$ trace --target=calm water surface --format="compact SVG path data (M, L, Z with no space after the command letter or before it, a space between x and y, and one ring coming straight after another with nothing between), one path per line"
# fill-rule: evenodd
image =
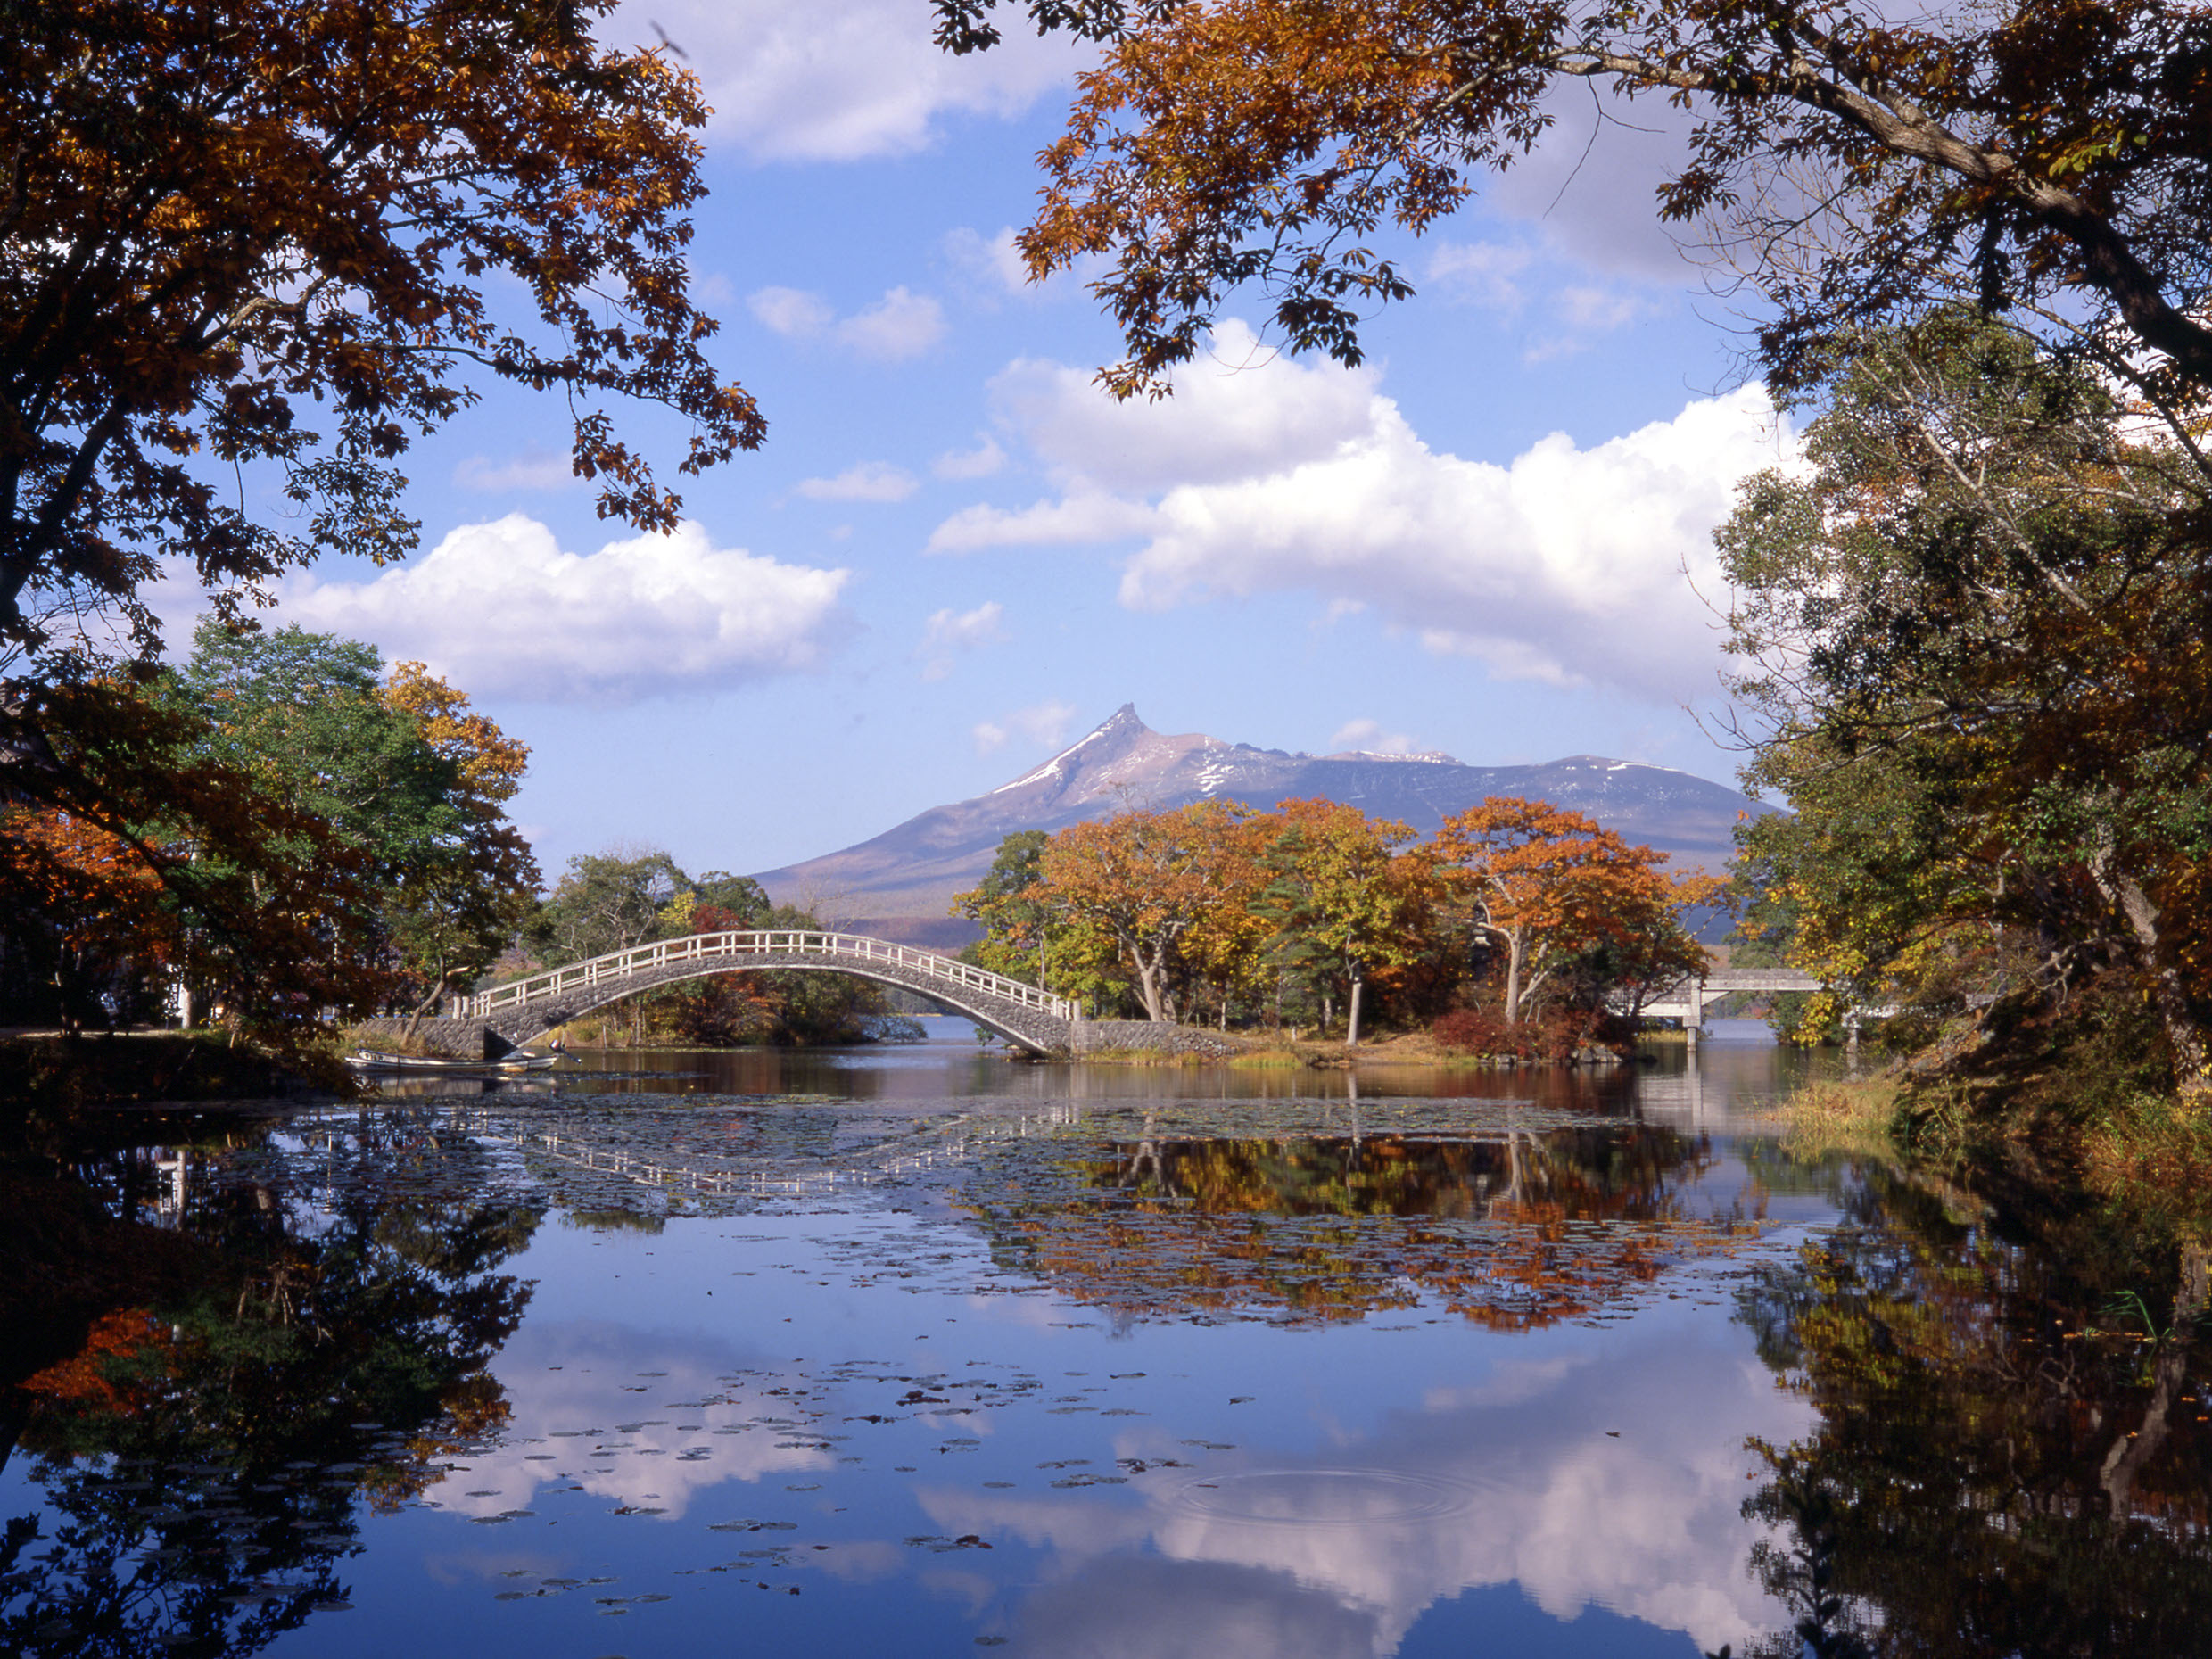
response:
M1296 1656L1925 1653L2188 1653L2211 1650L2200 1346L2158 1330L2172 1287L2121 1251L2008 1234L1966 1196L1878 1169L1786 1157L1757 1115L1814 1061L1745 1040L1614 1075L1078 1069L1009 1064L944 1021L925 1047L849 1052L589 1056L551 1085L411 1093L243 1130L207 1119L196 1143L88 1157L81 1171L115 1207L217 1245L235 1274L184 1316L110 1315L90 1358L41 1374L1 1478L0 1639L30 1653L621 1655L743 1654ZM2147 1323L2112 1313L2120 1280L2146 1291Z

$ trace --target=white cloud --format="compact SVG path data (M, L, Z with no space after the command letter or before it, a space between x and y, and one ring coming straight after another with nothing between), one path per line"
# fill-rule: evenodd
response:
M810 499L830 501L896 502L909 498L918 487L918 481L909 473L887 463L870 461L855 464L833 476L805 479L795 487L797 493Z
M1070 706L1053 699L1017 711L997 722L978 722L971 730L978 754L989 754L1004 746L1012 737L1021 736L1038 747L1055 747L1064 741L1076 710Z
M941 339L946 331L941 306L934 298L913 294L902 285L889 289L875 306L840 321L832 332L840 343L862 356L885 361L898 361L921 354Z
M1649 303L1638 296L1623 294L1579 285L1562 290L1556 307L1562 318L1576 326L1603 331L1614 329L1650 313Z
M1093 491L1054 502L1041 502L1023 509L1007 511L978 504L960 510L937 525L924 550L930 552L968 552L993 547L1093 543L1149 532L1158 522L1154 509L1144 504Z
M934 45L929 7L911 0L629 0L601 29L609 40L652 45L656 22L685 54L680 62L701 78L712 112L709 140L733 144L755 161L841 161L912 152L932 143L941 118L948 114L1017 115L1096 56L1096 50L1058 35L1042 39L1016 18L1006 18L1004 43L994 50L955 58Z
M747 306L757 320L776 334L788 337L811 337L820 334L835 318L835 310L822 296L810 292L779 285L761 288L747 296Z
M1193 374L1164 405L1114 404L1074 369L1020 361L1002 375L996 387L1006 417L1061 483L1062 495L1015 511L971 505L942 522L930 541L932 549L1147 538L1123 569L1122 601L1143 610L1283 590L1312 591L1332 608L1366 603L1385 622L1414 631L1431 650L1477 656L1498 676L1604 685L1666 703L1705 693L1717 661L1713 618L1693 588L1716 596L1721 589L1710 538L1744 475L1787 458L1787 430L1756 388L1691 402L1674 417L1587 449L1556 433L1502 465L1432 451L1410 427L1372 370L1279 362L1240 374ZM1223 358L1249 354L1250 334L1225 327Z
M1598 271L1677 289L1697 283L1697 271L1684 257L1674 231L1659 219L1657 192L1689 159L1688 136L1698 116L1655 95L1631 99L1590 83L1559 87L1545 97L1542 108L1552 122L1534 153L1497 177L1483 193L1487 206L1528 223L1552 255Z
M1533 255L1526 247L1491 243L1461 244L1446 242L1434 248L1428 263L1428 278L1449 297L1508 313L1518 310L1526 297L1517 280L1532 262Z
M1365 429L1378 375L1371 368L1348 370L1328 361L1304 364L1277 358L1259 344L1250 327L1233 319L1221 325L1211 352L1176 374L1175 396L1163 401L1116 400L1098 387L1091 372L1039 359L1019 359L993 379L993 403L1057 476L1125 491L1240 477L1259 468L1325 457Z
M1556 292L1550 309L1559 330L1532 343L1523 353L1524 361L1534 363L1575 354L1588 348L1598 336L1658 312L1660 308L1646 296L1574 284Z
M1447 299L1476 306L1506 318L1523 318L1533 294L1549 294L1548 304L1542 307L1546 328L1524 348L1523 360L1536 363L1585 350L1593 338L1661 311L1650 292L1629 292L1574 278L1590 268L1580 260L1554 257L1539 261L1537 252L1525 244L1444 243L1434 248L1426 268L1429 283Z
M717 549L697 522L686 522L672 533L611 542L589 556L563 552L548 527L522 514L451 531L431 552L363 583L322 582L305 575L285 585L280 619L369 640L394 658L420 658L474 696L551 701L619 701L661 693L706 690L814 665L843 628L839 598L850 573L790 565L737 549Z
M1354 751L1374 754L1403 755L1416 752L1417 745L1408 734L1386 732L1381 723L1371 718L1361 717L1351 720L1337 730L1329 739L1329 749L1336 751Z
M975 449L964 451L947 451L937 456L932 464L932 472L940 478L950 480L970 480L992 475L1003 467L1006 458L1004 450L989 434L978 434L979 442Z
M898 361L921 354L943 338L945 329L942 307L935 298L912 293L904 286L891 287L875 305L840 319L829 300L811 291L770 285L747 295L747 305L756 319L772 331L788 338L810 339L826 336L858 356L882 361Z
M1750 1564L1769 1528L1745 1523L1740 1506L1761 1465L1747 1435L1783 1445L1804 1432L1811 1412L1738 1344L1684 1341L1678 1332L1655 1327L1524 1367L1503 1364L1473 1388L1382 1416L1371 1432L1348 1428L1300 1452L1254 1443L1210 1454L1175 1451L1195 1466L1135 1473L1112 1507L1056 1494L1003 1493L945 1483L917 1491L937 1531L1019 1539L1044 1557L1036 1589L1011 1615L1023 1650L1125 1659L1168 1655L1295 1655L1297 1659L1369 1659L1399 1652L1408 1630L1441 1601L1479 1588L1512 1585L1556 1621L1597 1606L1689 1636L1702 1653L1787 1623L1787 1610L1763 1591ZM1424 1514L1327 1523L1327 1500L1417 1494ZM1132 1429L1118 1450L1143 1457L1174 1443ZM1249 1507L1223 1495L1240 1490L1265 1498ZM1623 1374L1646 1385L1622 1391Z
M579 483L570 457L532 450L499 462L481 454L471 457L456 466L452 478L458 487L483 492L544 491L571 488Z
M922 678L930 681L942 680L952 673L955 654L972 650L1003 638L1002 605L995 601L988 601L967 612L956 612L948 607L934 613L928 620L918 655L923 661Z
M1365 598L1391 620L1420 630L1427 644L1484 658L1500 676L1609 685L1666 701L1707 691L1715 656L1712 618L1690 585L1719 591L1711 538L1742 476L1779 459L1776 417L1760 391L1748 390L1690 404L1678 417L1587 450L1555 433L1502 466L1430 451L1388 400L1377 399L1372 431L1333 457L1250 479L1173 490L1160 505L1163 527L1125 569L1121 596L1136 608L1164 608L1205 596L1294 588Z
M942 244L946 256L953 265L977 282L989 296L1023 293L1031 286L1026 262L1015 242L1015 230L1011 227L1003 227L989 239L972 227L962 227L945 234Z

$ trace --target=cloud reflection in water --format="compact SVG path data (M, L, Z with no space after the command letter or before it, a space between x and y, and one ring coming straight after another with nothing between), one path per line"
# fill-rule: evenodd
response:
M1213 1659L1267 1659L1271 1655L1389 1655L1430 1606L1473 1588L1516 1582L1548 1615L1568 1621L1593 1605L1688 1635L1704 1649L1787 1622L1747 1572L1756 1533L1740 1519L1752 1434L1787 1442L1809 1417L1747 1354L1696 1340L1668 1320L1645 1336L1624 1331L1580 1353L1502 1369L1482 1385L1431 1392L1420 1408L1393 1412L1375 1433L1296 1457L1250 1451L1209 1459L1199 1471L1155 1471L1131 1481L1143 1508L942 1489L923 1494L934 1521L946 1531L1017 1536L1053 1550L1061 1576L1029 1598L1018 1624L1020 1651L1150 1659L1188 1653ZM1308 1524L1280 1510L1303 1474L1306 1496L1329 1498L1322 1522ZM1158 1455L1145 1430L1125 1436L1123 1455ZM1342 1472L1367 1473L1364 1494Z

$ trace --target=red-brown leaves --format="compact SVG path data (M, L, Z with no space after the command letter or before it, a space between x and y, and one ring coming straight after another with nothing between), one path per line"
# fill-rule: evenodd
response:
M1787 388L1818 378L1820 348L1840 321L1884 319L1948 299L1973 299L2035 324L2038 307L2092 293L2137 343L2165 357L2151 375L2177 402L2197 404L2212 384L2212 331L2191 308L2200 280L2205 207L2195 173L2212 142L2212 71L2201 43L2202 7L2178 0L2029 0L1921 13L1833 0L1676 0L1598 8L1531 0L1199 0L1137 18L1109 6L1030 3L1039 23L1105 34L1113 43L1104 65L1082 78L1065 136L1043 153L1044 205L1020 243L1035 276L1097 255L1112 262L1094 288L1124 330L1127 358L1103 376L1117 392L1160 392L1167 372L1191 357L1232 291L1259 285L1290 346L1358 362L1360 313L1411 293L1377 235L1389 225L1417 234L1458 206L1483 170L1511 166L1548 125L1545 95L1570 78L1666 99L1696 117L1688 159L1654 205L1663 219L1700 225L1724 279L1746 278L1774 308L1761 346L1772 377ZM963 0L938 0L946 38L962 42Z
M71 644L70 631L39 621L56 603L132 606L146 546L190 556L210 587L254 589L278 571L331 548L396 557L414 546L415 526L390 508L399 483L390 467L413 440L473 400L469 378L483 373L570 394L579 471L605 480L600 509L650 529L673 524L681 504L611 432L609 400L657 401L693 425L679 470L694 473L760 442L764 427L751 397L720 380L697 347L713 326L690 303L685 264L704 112L693 78L658 54L607 52L591 33L601 0L514 6L493 0L371 0L342 7L276 0L76 0L9 10L0 37L0 154L15 158L0 208L0 646L33 654ZM205 450L243 466L273 465L313 515L303 534L249 527L190 474L153 458ZM481 279L503 269L532 296L533 318L497 315ZM335 415L322 431L302 426L310 402ZM152 619L130 616L146 649Z

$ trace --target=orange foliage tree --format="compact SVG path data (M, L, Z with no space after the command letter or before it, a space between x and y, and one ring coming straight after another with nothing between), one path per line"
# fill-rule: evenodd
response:
M600 481L599 509L649 529L673 525L681 504L613 430L610 400L662 403L690 425L685 472L758 443L764 429L751 397L718 379L700 348L715 326L690 303L687 257L704 114L694 79L661 52L610 50L593 33L612 0L370 0L338 7L303 0L68 0L8 9L0 37L0 651L29 655L30 677L69 676L87 639L72 623L88 608L119 607L149 656L159 633L138 593L160 553L189 559L227 616L281 570L327 550L401 557L417 543L395 464L412 441L473 402L472 374L564 393L573 411L576 472ZM210 488L189 458L266 469L302 512L298 533L257 524ZM527 296L528 319L496 315L493 293Z
M1237 888L1234 878L1242 863L1228 831L1246 813L1242 806L1206 801L1166 812L1128 812L1105 821L1075 824L1052 838L1043 856L1043 879L1071 922L1094 929L1110 941L1135 977L1135 988L1150 1019L1172 1022L1178 1018L1177 989L1185 948Z
M1436 841L1436 854L1476 936L1503 951L1503 1011L1508 1024L1519 1022L1575 958L1595 947L1605 947L1614 959L1608 978L1647 986L1673 979L1702 964L1703 955L1679 923L1677 904L1712 897L1708 885L1680 889L1659 871L1665 856L1648 846L1636 846L1579 813L1535 801L1495 796L1446 820Z
M1704 961L1681 922L1684 908L1714 903L1724 883L1699 874L1667 878L1663 855L1546 803L1494 799L1447 822L1431 842L1417 845L1411 827L1325 799L1283 801L1274 813L1255 813L1237 803L1203 802L1169 812L1130 812L1058 831L1010 837L986 886L956 900L956 911L985 922L990 962L1019 968L1049 953L1056 986L1118 992L1131 985L1148 1018L1172 1022L1209 1006L1226 1028L1234 1004L1255 1016L1286 990L1316 996L1324 1025L1343 1006L1348 1046L1360 1041L1368 992L1379 986L1407 1003L1445 997L1469 970L1463 942L1468 928L1506 949L1508 1008L1516 1019L1572 973L1578 995L1605 994L1635 1007Z
M400 970L416 995L413 1021L430 1012L449 989L482 972L500 957L530 912L541 873L528 844L506 816L503 806L521 787L529 749L472 707L466 696L429 673L422 664L409 662L394 665L381 693L384 705L416 725L427 749L450 768L442 831L424 846L407 879L388 893L384 913Z
M300 1036L324 1006L368 1007L390 986L388 969L375 942L369 863L327 821L208 746L208 722L194 711L168 706L126 682L46 687L39 696L49 718L38 744L16 748L8 783L32 782L0 817L0 910L12 951L51 956L71 937L101 937L143 966L173 963L226 1000L234 1030L249 1030L284 1047ZM89 1015L81 995L62 1005L71 1019Z
M752 397L718 375L704 351L717 325L693 303L687 250L701 183L698 85L665 51L610 48L594 32L615 0L55 0L0 10L0 798L33 814L0 834L0 929L22 950L85 924L84 882L103 867L159 872L171 902L203 913L191 931L193 973L259 990L293 1011L374 1003L386 964L335 939L365 929L360 857L255 780L252 765L196 755L189 733L158 734L125 682L153 678L162 639L143 590L169 559L189 565L221 620L236 623L284 572L332 551L390 562L418 546L419 526L403 509L405 452L498 383L562 394L571 420L574 470L598 483L599 512L650 531L673 526L682 502L615 425L617 409L659 405L689 433L673 461L689 475L759 444L765 427ZM452 906L433 902L410 928L410 971L432 996L460 961L442 945ZM258 521L243 505L247 484L285 499L283 518ZM464 863L521 863L480 833Z
M1483 174L1515 166L1551 127L1558 89L1582 81L1667 103L1693 122L1683 162L1654 204L1663 219L1700 225L1718 265L1762 292L1772 310L1758 344L1778 383L1813 378L1834 329L1960 299L2080 345L2170 403L2200 404L2212 382L2212 326L2199 304L2206 199L2192 184L2212 136L2202 6L2183 0L2015 0L1935 8L1836 0L1660 0L1583 4L1539 0L1010 0L1038 24L1107 41L1102 64L1082 76L1065 136L1044 152L1044 206L1019 243L1036 276L1102 255L1095 288L1124 331L1128 356L1107 378L1125 396L1193 357L1231 292L1259 285L1289 346L1358 361L1363 316L1414 291L1377 229L1426 230L1462 205ZM959 53L995 45L995 0L934 0L940 43Z
M99 1017L135 970L173 963L178 948L177 921L155 863L131 840L65 809L26 805L0 808L0 891L14 901L17 923L0 937L0 946L29 959L15 967L50 980L54 1012L70 1029ZM33 917L44 926L23 927Z
M230 1027L288 1044L332 1010L372 1012L401 994L425 1011L450 984L488 965L515 934L538 880L534 859L502 810L519 783L528 752L418 664L402 664L384 681L373 649L293 630L236 636L211 624L193 661L147 692L124 681L48 690L63 706L51 728L68 736L23 755L14 772L36 783L0 813L0 928L18 996L29 967L46 987L36 1002L73 1025L96 1016L103 990L130 1000L151 982L182 982L222 1006Z

